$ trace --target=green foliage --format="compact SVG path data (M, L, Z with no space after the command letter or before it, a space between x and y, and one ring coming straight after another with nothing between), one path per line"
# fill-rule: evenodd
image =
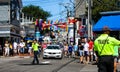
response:
M49 12L45 11L40 7L38 6L31 5L23 7L22 11L24 11L22 12L26 14L34 17L34 21L37 17L37 19L41 19L40 18L44 20L46 20L48 16L49 18L51 15Z
M118 1L118 0L93 0L92 14L92 17L95 22L97 22L100 18L101 17L100 12L112 11L116 11L120 10L120 7L117 5Z

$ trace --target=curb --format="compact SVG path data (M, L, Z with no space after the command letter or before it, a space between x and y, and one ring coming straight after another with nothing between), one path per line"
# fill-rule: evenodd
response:
M31 56L18 56L8 57L0 56L0 58L31 58Z
M31 56L18 56L18 58L31 58Z

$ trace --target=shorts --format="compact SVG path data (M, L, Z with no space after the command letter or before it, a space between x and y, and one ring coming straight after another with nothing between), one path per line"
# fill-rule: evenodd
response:
M84 51L83 50L79 50L79 54L80 56L84 56Z
M89 56L89 52L88 51L84 51L84 56Z
M23 53L24 53L25 49L24 48L20 48L20 52Z
M93 55L93 51L89 51L89 54L92 55Z

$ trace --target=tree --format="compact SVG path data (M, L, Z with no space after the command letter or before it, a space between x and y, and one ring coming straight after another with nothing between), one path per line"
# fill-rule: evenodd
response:
M100 18L101 17L100 12L111 11L116 11L120 10L120 8L117 3L118 3L118 0L93 0L92 14L92 17L95 22L97 22Z
M46 20L49 16L50 18L51 14L49 12L45 11L40 7L38 6L31 5L23 7L22 12L26 14L34 17L34 21L36 19L41 19Z

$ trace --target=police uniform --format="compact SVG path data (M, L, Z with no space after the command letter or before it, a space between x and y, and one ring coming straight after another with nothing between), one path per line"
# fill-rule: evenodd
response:
M94 42L94 50L97 54L98 52L98 72L113 72L114 68L114 56L113 58L114 50L114 46L118 45L116 46L120 45L120 41L114 38L115 37L111 37L106 33L104 33L100 35Z
M39 44L37 43L32 43L32 48L34 52L34 58L32 64L36 64L35 63L36 60L38 65L39 64L38 55L39 47L38 49Z

